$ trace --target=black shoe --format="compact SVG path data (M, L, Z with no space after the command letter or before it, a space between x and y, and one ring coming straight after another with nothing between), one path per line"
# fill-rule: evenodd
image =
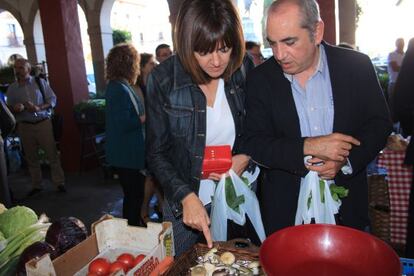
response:
M43 189L39 188L35 188L31 190L27 195L27 197L30 197L35 195L41 192Z
M66 189L64 185L62 184L57 186L58 192L65 193L66 193Z

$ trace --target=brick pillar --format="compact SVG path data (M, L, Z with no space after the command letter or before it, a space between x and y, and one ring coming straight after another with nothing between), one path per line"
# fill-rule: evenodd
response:
M83 54L76 0L38 0L45 44L48 70L50 83L58 98L58 104L56 112L63 115L64 119L63 135L60 147L62 154L62 163L65 170L69 171L73 171L77 170L79 166L80 150L80 141L78 129L75 123L73 115L73 106L82 100L88 99L88 93L85 64Z
M336 36L337 32L336 27L337 29L336 18L336 9L337 1L335 0L318 0L317 2L319 3L321 16L323 21L324 21L325 30L324 35L324 40L331 44L336 45L337 41Z

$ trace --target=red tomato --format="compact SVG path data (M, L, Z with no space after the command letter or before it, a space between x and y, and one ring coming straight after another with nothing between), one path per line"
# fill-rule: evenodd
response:
M127 253L123 253L117 257L117 261L124 263L128 270L134 267L134 256L131 254Z
M117 261L113 262L110 266L109 270L109 274L111 274L120 270L122 270L126 273L128 271L128 267L123 263L119 261Z
M135 266L143 260L146 256L147 255L142 254L138 254L140 255L137 255L134 261L134 265L132 266Z
M108 275L111 264L104 258L98 258L94 260L89 264L88 271L89 273L93 273L100 276L103 275L101 276Z

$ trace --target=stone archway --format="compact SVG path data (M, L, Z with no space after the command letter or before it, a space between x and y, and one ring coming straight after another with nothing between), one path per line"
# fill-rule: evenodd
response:
M34 15L33 24L33 41L37 59L36 58L37 62L47 61L46 60L46 55L44 41L42 28L40 15L39 11L37 11L35 17Z
M93 66L95 76L96 88L97 93L102 93L105 88L104 70L105 66L104 64L106 56L113 45L112 38L112 30L110 26L110 15L113 4L116 0L80 0L79 3L85 14L88 25L88 33L90 42Z

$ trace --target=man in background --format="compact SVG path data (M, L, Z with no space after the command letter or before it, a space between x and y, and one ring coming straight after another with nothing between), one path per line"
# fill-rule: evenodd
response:
M10 107L16 118L17 124L17 133L21 140L32 181L32 189L27 196L34 195L42 191L42 173L38 156L38 151L39 147L44 150L50 163L52 181L56 186L58 191L62 192L66 191L64 184L65 180L54 138L51 120L51 110L56 104L56 96L46 81L40 78L36 79L30 75L31 67L30 63L25 59L20 58L15 60L14 67L17 81L10 85L7 91L7 103Z
M398 38L395 42L396 49L388 55L388 64L387 68L388 72L389 80L387 92L388 103L390 108L391 114L394 120L393 108L394 96L394 87L397 80L404 56L404 39L402 38Z
M263 63L264 59L262 53L261 54L260 44L257 43L252 41L246 41L245 43L245 47L248 54L251 58L255 66L257 66Z
M172 51L169 45L167 44L161 44L157 46L155 51L156 53L156 60L159 62L157 63L161 63L172 55Z

